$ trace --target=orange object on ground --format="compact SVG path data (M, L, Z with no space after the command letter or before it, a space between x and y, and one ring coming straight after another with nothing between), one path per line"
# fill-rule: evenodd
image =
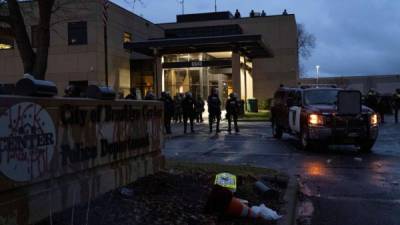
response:
M252 215L252 212L250 208L246 205L242 203L240 199L233 197L231 201L226 210L226 213L232 216L241 217L254 217L254 215Z

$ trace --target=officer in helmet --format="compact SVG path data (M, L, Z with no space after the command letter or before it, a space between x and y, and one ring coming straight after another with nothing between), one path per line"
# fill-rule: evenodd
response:
M175 123L181 123L182 121L182 102L184 98L183 94L178 92L174 98L175 107L174 118Z
M194 100L191 92L187 92L185 95L185 97L182 102L183 117L184 125L184 133L187 133L187 124L189 118L190 124L191 132L194 133L193 122L194 122L195 112L195 100Z
M164 122L165 130L167 134L171 134L171 119L173 115L174 111L174 106L173 101L169 93L167 92L162 92L161 95L160 102L161 100L164 104Z
M213 123L216 119L216 133L219 133L220 131L219 127L221 118L221 102L219 98L218 91L216 88L212 88L210 96L209 96L207 101L208 105L209 117L209 123L210 133L212 133L212 129Z
M231 133L231 125L232 119L233 119L235 131L236 133L239 132L238 124L237 123L240 104L239 99L238 101L237 96L234 92L229 95L229 99L227 99L225 107L227 112L226 116L228 120L228 132Z
M395 123L398 123L398 116L400 108L400 89L396 89L396 91L394 95L393 96L393 106L395 119Z

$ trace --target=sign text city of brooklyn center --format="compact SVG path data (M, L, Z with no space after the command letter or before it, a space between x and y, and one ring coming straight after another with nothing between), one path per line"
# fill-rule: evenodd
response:
M83 99L17 97L8 96L0 96L0 224L29 224L47 217L53 212L59 211L93 198L102 193L129 183L142 176L156 172L163 166L163 158L161 154L162 136L162 104L157 102L131 101L106 101Z

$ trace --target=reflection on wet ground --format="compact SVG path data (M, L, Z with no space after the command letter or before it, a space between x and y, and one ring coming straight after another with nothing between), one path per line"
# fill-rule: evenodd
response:
M285 135L282 140L274 140L271 135L270 123L265 122L241 123L241 133L230 135L224 131L217 135L207 133L207 124L197 125L197 134L185 136L181 135L167 141L164 153L169 158L183 160L191 160L199 162L212 162L244 164L273 168L294 175L300 176L302 181L307 185L313 197L314 211L313 224L335 225L340 224L375 224L396 225L400 224L400 165L400 125L392 124L389 116L387 124L382 125L379 137L371 154L361 154L354 147L342 146L328 147L324 146L317 152L302 151L298 148L298 139ZM180 132L180 126L174 128L175 132ZM222 129L226 129L226 124L222 123Z

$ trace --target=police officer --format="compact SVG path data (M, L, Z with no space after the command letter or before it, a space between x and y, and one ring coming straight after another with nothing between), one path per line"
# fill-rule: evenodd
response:
M187 92L182 102L183 115L184 129L184 133L187 133L187 123L188 119L190 120L190 124L191 132L194 133L193 122L194 122L195 112L195 102L194 100L191 92Z
M394 95L393 96L393 106L395 119L395 123L398 123L398 116L400 108L400 89L396 89L396 91Z
M182 121L182 103L183 97L181 93L177 93L174 98L174 104L175 108L174 119L175 123L181 123Z
M209 117L209 123L210 133L212 133L212 128L214 120L216 120L216 133L219 133L220 131L219 127L221 118L221 102L218 95L218 91L216 88L212 88L210 96L208 96L208 100L207 101L208 105Z
M204 101L200 95L198 95L196 101L196 119L197 123L203 122L203 118L202 115L205 109L204 106L205 105Z
M237 122L240 104L240 103L237 98L235 93L231 93L229 96L229 98L226 102L226 103L225 107L227 112L226 116L228 120L228 132L231 133L231 127L232 117L233 119L236 134L239 130Z
M372 89L371 88L368 92L368 93L365 100L366 101L366 105L372 109L376 112L378 112L378 95L376 91Z
M164 122L165 130L167 134L171 134L171 119L173 115L174 111L174 106L173 101L169 93L167 92L163 92L162 91L160 100L164 103Z

